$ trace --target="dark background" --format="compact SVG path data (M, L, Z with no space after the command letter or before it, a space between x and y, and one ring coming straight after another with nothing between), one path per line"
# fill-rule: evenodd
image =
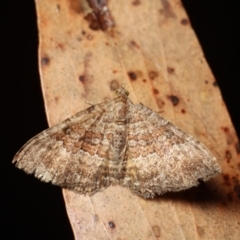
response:
M0 201L0 239L35 239L73 239L71 228L66 213L60 187L55 187L49 184L45 184L17 169L11 163L13 156L25 142L38 133L48 127L44 109L37 63L38 39L35 5L33 1L7 0L9 1L1 1L0 8L1 58L1 96L2 100L1 129L1 146L3 154L1 158L0 176L1 182ZM215 76L237 132L240 137L240 116L239 109L240 89L238 81L240 77L239 56L239 31L240 27L239 20L240 13L236 1L190 0L184 0L183 3L187 11L194 29L202 46L207 60Z

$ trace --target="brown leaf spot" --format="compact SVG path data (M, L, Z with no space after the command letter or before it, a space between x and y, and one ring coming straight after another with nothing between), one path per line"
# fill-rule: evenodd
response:
M209 81L205 80L205 84L208 84L208 82Z
M159 108L163 108L164 104L165 104L163 100L162 102L162 99L158 98L157 100L157 104Z
M61 10L61 6L58 4L57 3L56 7L59 12Z
M185 109L181 109L181 111L184 115L186 113Z
M137 6L141 4L140 0L135 0L131 3L135 6Z
M44 57L42 57L41 60L41 64L44 65L49 65L50 61L50 58L46 56Z
M233 175L232 179L234 183L238 184L239 182L238 178L234 176Z
M110 83L110 90L113 91L114 91L119 88L120 85L118 81L116 80L112 80Z
M228 127L221 127L221 128L226 135L226 141L228 145L232 144L233 142L233 138Z
M168 97L170 99L173 105L173 106L177 106L179 102L179 98L177 96L171 95Z
M170 5L168 0L161 0L163 7L163 9L160 9L160 14L162 14L167 18L171 17L172 18L176 17L175 13L172 11L171 6L172 5Z
M173 74L175 71L175 69L171 67L167 67L167 70L169 74Z
M236 150L237 154L240 154L240 142L236 143Z
M128 74L131 80L134 81L137 79L137 75L133 72L128 72Z
M132 44L130 45L136 48L140 49L139 45L134 41L132 40L130 43Z
M226 150L225 155L226 158L228 163L229 163L231 158L232 158L231 152L228 150Z
M227 127L222 127L222 129L225 133L229 133L229 128Z
M57 104L58 104L59 98L57 95L54 99L56 103Z
M149 71L149 77L152 81L153 80L157 77L158 77L158 72L154 71Z
M239 199L240 199L240 185L238 184L234 186L234 190L236 193Z
M197 233L199 236L199 237L203 237L205 235L205 231L204 228L201 227L197 225L196 227Z
M113 70L113 72L114 74L118 72L118 70Z
M70 30L69 29L66 33L67 35L72 36L72 31ZM52 38L51 39L52 41Z
M224 185L229 186L231 186L230 178L228 174L223 174L222 177L223 175Z
M109 221L108 224L110 228L115 228L115 223L113 221Z
M65 48L64 44L62 43L58 43L57 45L57 49L58 48L63 51Z
M218 85L217 81L214 81L213 84L214 87L218 87Z
M228 174L223 174L223 178L225 181L229 181L230 179Z
M153 91L154 94L158 94L159 92L159 90L154 88Z
M189 20L184 18L184 19L181 20L181 24L184 25L188 25L189 24Z
M83 29L82 34L83 35L87 34L86 33Z
M79 78L79 79L83 84L85 81L85 76L84 75L80 75Z
M146 79L144 79L141 81L146 82Z
M96 214L93 215L94 222L98 222L99 220L99 216Z
M92 40L93 38L94 37L90 34L88 34L87 37L88 40Z
M155 236L156 237L160 237L161 236L160 227L158 225L154 225L153 227L152 225L152 230Z

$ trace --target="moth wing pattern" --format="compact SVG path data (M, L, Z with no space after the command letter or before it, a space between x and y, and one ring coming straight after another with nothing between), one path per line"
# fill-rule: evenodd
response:
M124 184L129 187L138 194L146 198L153 197L157 194L162 194L171 191L180 191L198 185L200 180L206 181L221 171L216 159L207 149L204 145L172 124L155 112L141 104L135 105L129 104L129 118L127 142L127 151L128 159L126 169L126 175L124 180Z

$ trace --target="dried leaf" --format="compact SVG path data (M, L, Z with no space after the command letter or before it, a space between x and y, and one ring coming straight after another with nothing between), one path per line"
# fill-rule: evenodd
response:
M239 199L240 195L239 172L240 168L239 161L238 140L215 80L207 64L195 35L180 1L176 0L156 0L108 1L108 7L115 22L115 27L108 31L90 29L90 23L85 18L91 10L87 2L83 0L55 0L51 1L43 0L36 0L40 40L39 53L40 72L47 115L50 126L54 125L88 106L86 100L95 104L112 97L112 91L124 83L135 103L140 101L145 105L160 112L162 116L174 123L183 130L196 138L207 146L217 158L222 168L223 173L216 178L198 187L184 192L167 194L153 200L145 200L118 186L109 188L90 197L80 195L70 191L64 190L64 194L67 210L76 239L196 239L200 238L209 239L238 239L239 235L237 231L240 222Z

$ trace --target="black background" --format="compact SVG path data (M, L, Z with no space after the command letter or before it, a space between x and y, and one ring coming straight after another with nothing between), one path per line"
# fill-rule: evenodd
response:
M55 187L49 184L45 184L17 169L11 163L13 156L25 142L38 133L48 127L44 109L37 63L38 39L35 5L33 1L7 0L9 1L1 1L0 7L1 57L1 109L1 150L1 172L0 176L1 182L0 201L0 239L73 239L72 231L66 213L60 187ZM234 125L239 137L240 131L240 116L239 109L240 89L238 81L240 77L239 57L240 31L239 17L240 13L236 1L184 0L183 3L203 49L207 60L216 78Z

